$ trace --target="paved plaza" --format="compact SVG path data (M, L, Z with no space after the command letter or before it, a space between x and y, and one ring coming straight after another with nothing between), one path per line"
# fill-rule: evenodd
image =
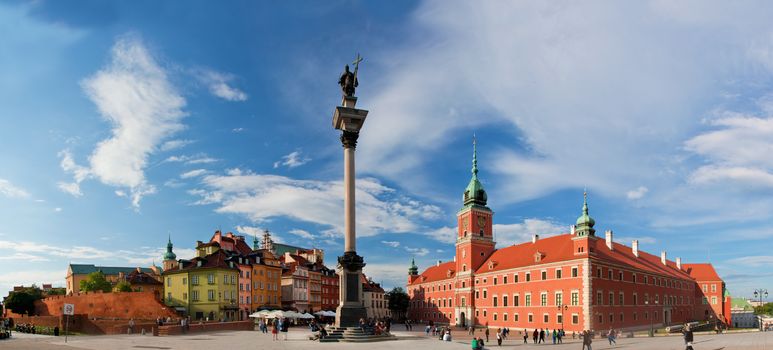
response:
M460 335L451 342L443 342L416 332L394 331L401 340L375 343L321 343L305 340L309 333L300 329L293 329L289 334L287 341L272 341L270 334L265 335L258 332L242 331L220 332L181 336L159 337L135 335L95 336L79 336L71 337L66 345L63 337L56 337L20 334L15 334L14 339L0 341L0 349L48 350L107 349L126 350L133 349L169 349L212 350L228 348L235 349L331 349L366 349L370 350L393 349L409 350L470 349L469 337ZM715 335L696 335L695 350L768 349L773 350L773 332L750 332ZM594 339L593 349L658 350L679 350L684 349L681 337L676 336L649 338L619 338L616 345L610 346L605 339ZM486 349L536 349L540 348L563 349L582 349L580 341L569 339L562 345L544 344L522 344L522 339L507 339L500 348L491 337L494 342L487 344Z

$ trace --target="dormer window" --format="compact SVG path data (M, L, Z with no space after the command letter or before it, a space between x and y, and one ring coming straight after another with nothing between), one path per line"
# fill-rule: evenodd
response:
M544 254L540 252L536 252L534 255L534 261L536 262L540 262L544 255Z
M489 270L492 270L496 264L496 262L492 260L493 261L489 261L488 266Z

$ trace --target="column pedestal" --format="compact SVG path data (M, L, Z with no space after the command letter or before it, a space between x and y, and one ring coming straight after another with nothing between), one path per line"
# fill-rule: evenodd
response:
M338 262L337 271L340 276L340 304L336 311L336 327L358 327L360 319L367 319L367 314L366 309L362 303L362 268L365 266L364 259L355 252L346 252L338 258Z

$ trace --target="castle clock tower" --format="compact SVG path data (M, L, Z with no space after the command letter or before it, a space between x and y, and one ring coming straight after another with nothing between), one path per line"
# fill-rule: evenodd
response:
M463 206L456 215L458 224L456 246L456 259L455 304L456 324L462 326L472 326L474 307L474 271L486 261L495 249L495 243L493 239L492 228L493 211L487 207L487 195L478 177L476 142L474 139L473 146L472 177L463 195Z

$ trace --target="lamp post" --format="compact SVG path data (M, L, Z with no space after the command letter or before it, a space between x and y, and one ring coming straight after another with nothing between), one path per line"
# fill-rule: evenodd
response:
M560 313L561 317L561 329L563 332L564 328L564 316L563 314L565 310L568 310L568 306L564 304L560 304L562 305L558 305L557 307Z
M754 294L755 300L756 298L759 303L759 307L763 305L763 299L765 299L768 297L768 293L767 289L756 289L754 290Z
M649 335L650 337L654 337L653 318L655 317L651 316L649 317L650 321L650 330ZM645 306L648 306L649 304L649 300L645 300ZM658 305L658 301L656 300L655 299L654 305L656 306ZM647 308L647 313L649 313L649 308Z

